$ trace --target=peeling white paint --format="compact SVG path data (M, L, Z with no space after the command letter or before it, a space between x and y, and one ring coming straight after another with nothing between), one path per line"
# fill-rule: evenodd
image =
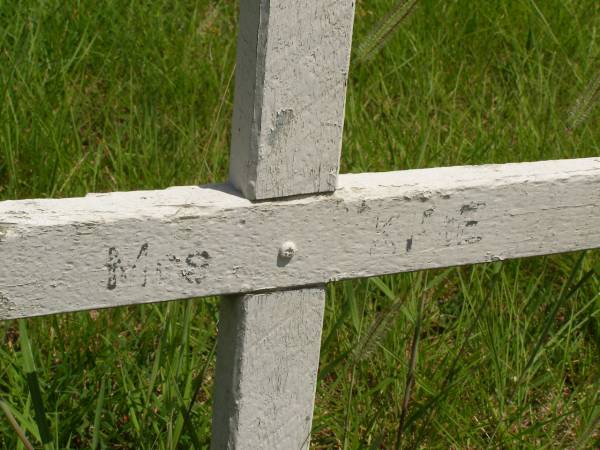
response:
M352 36L354 0L327 2L320 0L250 0L241 2L230 168L230 181L250 200L260 200L335 191L339 169L346 87ZM238 306L222 309L220 321L227 324L230 331L219 332L220 349L216 369L223 374L223 366L236 366L233 373L226 372L216 379L212 449L308 449L319 355L320 320L303 316L303 309L310 303L322 318L325 292L300 289L294 291L240 296L222 302ZM272 236L265 254L259 255L256 248L260 243L249 236L251 248L239 249L283 271L296 264L298 246L286 236L289 223L279 228L272 222ZM258 207L259 216L239 218L239 224L247 231L274 216L272 212ZM251 281L241 279L242 266L233 263L231 271L244 287L252 287L252 269L246 269ZM255 332L262 329L268 330L260 348L249 344ZM290 330L281 330L282 319L289 321ZM283 242L277 250L272 247L277 242ZM269 307L265 309L262 302L268 299Z
M232 192L229 186L180 187L157 191L117 193L75 199L50 199L0 202L0 218L4 231L0 249L4 262L0 268L0 291L5 299L0 305L0 318L5 319L191 297L256 291L325 283L329 281L600 247L600 163L597 158L489 166L439 168L375 174L342 175L335 194L254 204ZM287 264L278 264L279 248L284 241L293 241L300 250Z
M332 2L317 0L248 0L240 3L240 33L238 39L236 86L232 132L230 175L231 182L250 199L265 199L320 192L330 192L335 190L339 164L354 11L354 0L339 0Z
M221 302L217 359L216 386L214 395L213 432L212 449L309 449L314 394L316 387L325 296L324 288L303 289L223 298Z

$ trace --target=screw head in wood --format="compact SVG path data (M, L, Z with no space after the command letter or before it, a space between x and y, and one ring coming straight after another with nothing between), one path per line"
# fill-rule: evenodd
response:
M286 241L280 246L279 251L279 256L284 259L292 259L295 254L297 250L296 244L294 242L290 241Z

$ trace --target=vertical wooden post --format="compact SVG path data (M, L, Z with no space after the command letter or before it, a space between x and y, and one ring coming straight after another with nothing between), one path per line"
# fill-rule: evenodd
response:
M339 167L346 89L354 14L354 0L241 0L230 171L230 181L250 200L274 199L287 196L335 191ZM325 291L322 287L227 297L222 300L219 329L213 420L212 449L303 449L309 446L319 355ZM274 252L279 245L279 259L273 261L283 270L294 263L295 252L303 251L281 236L282 242L274 242Z
M325 290L321 287L316 288L227 297L222 299L220 314L218 353L213 419L213 449L295 449L308 448L319 357Z
M254 200L335 191L339 165L347 79L354 13L354 0L242 0L241 4L237 59L236 86L233 117L230 180L247 198Z

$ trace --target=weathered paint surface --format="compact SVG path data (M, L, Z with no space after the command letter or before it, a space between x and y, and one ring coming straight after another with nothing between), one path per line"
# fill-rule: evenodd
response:
M342 175L335 194L255 204L233 193L228 186L180 187L157 191L102 194L84 198L11 201L0 202L0 253L4 262L0 267L0 319L5 319L191 297L303 286L337 280L554 253L600 247L600 158L471 167L440 168L373 174ZM278 251L287 240L296 245L294 257L283 262Z
M265 199L320 192L330 192L335 189L339 165L347 79L349 63L355 0L246 0L240 3L240 29L238 41L235 100L232 130L232 144L230 170L230 180L248 199Z
M230 181L249 200L279 199L284 197L335 191L338 176L355 0L246 0L241 2L230 168ZM246 295L224 300L220 321L226 325L219 332L220 351L218 357L212 445L213 449L291 449L308 448L319 355L319 343L324 302L324 291L300 289L283 293ZM293 240L285 239L285 225L273 224L271 237L280 241L269 243L269 249L256 252L260 242L249 234L247 245L235 251L266 260L282 271L295 265L298 248ZM240 236L273 215L257 206L262 212L257 216L242 214L236 220ZM251 272L240 263L234 262L234 275L240 281ZM211 257L203 259L201 267L209 272L217 260ZM193 274L191 283L204 284L204 278ZM307 307L313 311L310 318L303 317ZM262 345L258 347L251 345L259 337ZM281 321L288 323L288 329L282 329Z
M214 398L215 409L213 415L213 449L238 449L269 450L309 449L313 402L316 386L325 295L325 290L320 287L297 290L266 293L222 298L221 305L218 344L218 360Z

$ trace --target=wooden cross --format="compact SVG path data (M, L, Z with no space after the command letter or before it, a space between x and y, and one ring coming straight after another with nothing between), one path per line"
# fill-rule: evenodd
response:
M219 330L212 449L301 449L309 446L325 295L324 285L331 281L587 249L600 247L600 158L468 167L453 167L372 174L338 175L354 8L354 0L243 0L241 10L229 184L170 188L162 191L121 192L89 195L83 198L10 201L0 202L0 320L211 295L231 295L222 299Z

